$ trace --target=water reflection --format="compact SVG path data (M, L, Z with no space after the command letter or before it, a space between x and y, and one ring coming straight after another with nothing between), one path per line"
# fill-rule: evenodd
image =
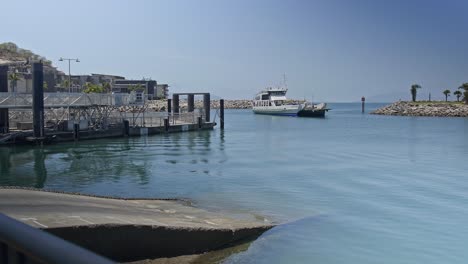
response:
M46 158L42 147L35 147L0 148L0 185L7 185L43 188L47 178L47 171L45 162Z
M181 172L200 173L208 175L215 169L214 165L227 160L224 151L224 131L221 131L221 138L219 148L213 148L212 140L217 137L217 131L196 131L194 132L133 138L127 138L74 142L34 148L28 146L0 148L0 185L24 186L40 188L49 187L56 189L70 184L69 188L78 188L78 186L92 186L93 184L134 182L139 185L148 185L152 181L160 181L161 177ZM161 162L167 164L162 166Z

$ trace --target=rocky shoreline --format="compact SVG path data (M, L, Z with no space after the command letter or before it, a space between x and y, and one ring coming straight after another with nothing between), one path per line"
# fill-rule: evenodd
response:
M251 109L252 105L252 100L225 100L224 109ZM167 100L155 100L149 102L149 108L157 112L162 111L166 111L167 104ZM211 109L219 109L219 100L211 100ZM180 100L179 107L183 110L187 108L187 100ZM304 100L288 100L284 103L291 104L295 104L304 103ZM195 100L195 108L203 108L203 101L199 100Z
M371 114L382 115L405 116L420 116L443 117L468 117L468 104L449 102L410 102L400 101L383 107L371 112Z

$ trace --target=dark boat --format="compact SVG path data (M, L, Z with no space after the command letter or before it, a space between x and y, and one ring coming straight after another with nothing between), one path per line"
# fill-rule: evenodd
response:
M330 110L325 103L321 103L323 104L315 105L311 104L307 104L303 109L298 112L297 116L300 117L316 117L323 118L325 117L325 113Z

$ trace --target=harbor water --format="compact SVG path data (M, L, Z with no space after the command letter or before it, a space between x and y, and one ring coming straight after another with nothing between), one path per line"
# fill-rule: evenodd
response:
M225 263L466 263L468 239L468 118L398 117L361 114L360 103L329 104L332 109L324 119L255 115L249 110L225 110L226 129L142 137L84 141L38 147L17 146L0 148L0 185L32 187L71 192L126 197L180 197L190 199L197 206L234 216L247 214L265 218L281 225L260 236L247 250L228 257ZM367 112L383 104L366 104Z

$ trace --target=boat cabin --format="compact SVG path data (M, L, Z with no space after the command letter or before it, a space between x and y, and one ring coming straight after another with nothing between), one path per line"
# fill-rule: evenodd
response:
M253 106L257 107L266 106L279 106L283 105L285 100L287 100L286 95L287 89L283 88L271 88L271 87L257 94L254 101L253 102Z

